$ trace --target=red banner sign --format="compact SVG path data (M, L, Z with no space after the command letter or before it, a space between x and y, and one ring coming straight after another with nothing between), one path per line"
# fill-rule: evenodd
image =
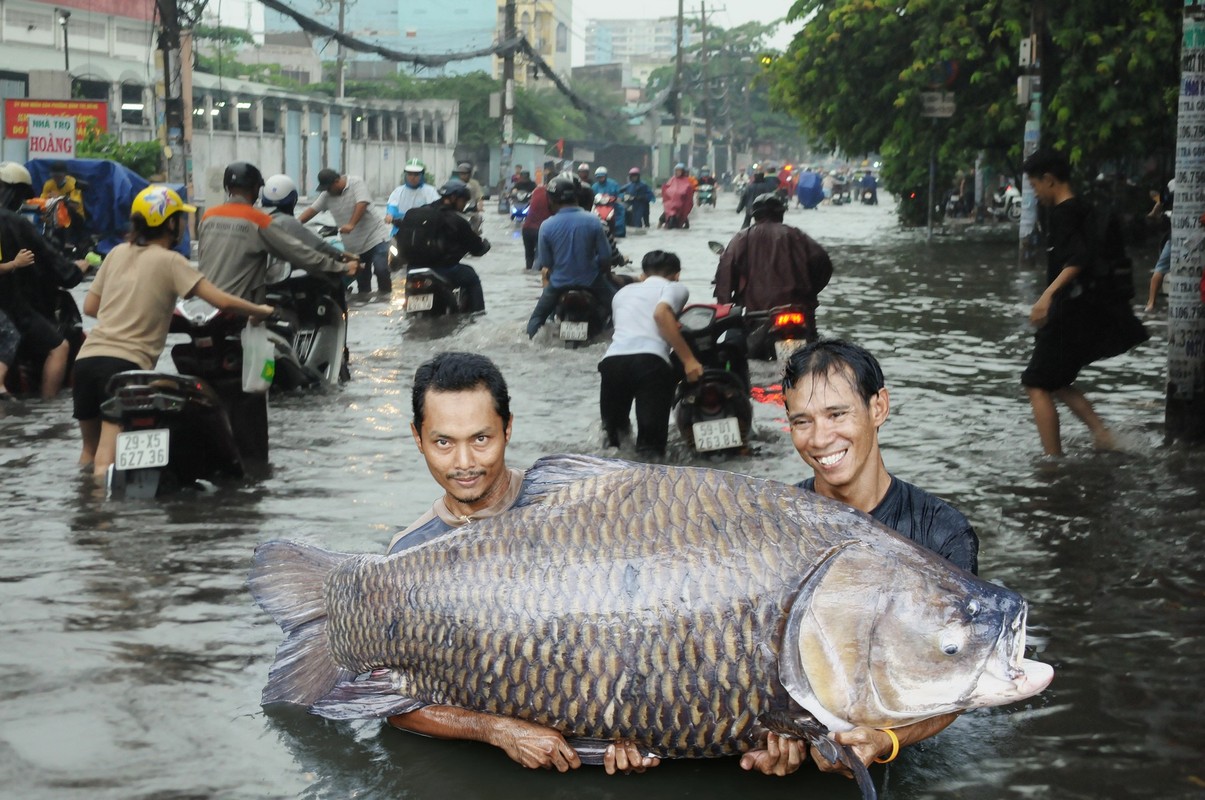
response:
M82 100L46 100L11 98L5 100L5 138L24 139L28 137L28 119L29 115L42 116L67 116L76 118L76 138L82 139L90 120L103 132L107 131L108 103L104 101Z

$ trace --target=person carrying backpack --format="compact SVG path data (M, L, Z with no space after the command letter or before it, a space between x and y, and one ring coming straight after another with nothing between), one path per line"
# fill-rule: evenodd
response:
M460 262L466 255L481 256L490 250L490 243L477 234L462 214L472 196L469 185L454 177L439 187L440 200L411 210L400 220L398 238L399 246L409 267L427 267L437 271L460 287L467 303L467 312L485 311L483 292L479 276L472 267Z
M1029 396L1044 454L1062 455L1059 418L1055 400L1063 402L1090 429L1098 448L1112 448L1113 436L1080 389L1072 385L1083 366L1123 353L1149 338L1128 304L1133 292L1132 268L1125 254L1119 226L1071 191L1069 162L1063 154L1052 150L1037 150L1022 166L1040 204L1049 208L1047 228L1048 246L1047 287L1030 311L1029 320L1036 327L1034 349L1021 380Z

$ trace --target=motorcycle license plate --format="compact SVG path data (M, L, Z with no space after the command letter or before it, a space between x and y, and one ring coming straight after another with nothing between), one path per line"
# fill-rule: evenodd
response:
M166 466L169 462L169 449L170 429L149 429L145 430L123 432L118 434L116 443L115 466L120 470L142 469Z
M560 339L568 341L585 341L588 337L588 322L584 321L580 322L560 322Z
M429 293L411 295L407 302L407 310L415 312L422 311L428 311L432 309L434 305L434 295Z
M774 342L776 360L781 362L786 360L797 350L806 345L806 340L802 339L788 339Z
M734 448L740 447L743 443L738 420L734 418L724 418L716 420L697 422L692 425L692 431L695 449L702 452Z

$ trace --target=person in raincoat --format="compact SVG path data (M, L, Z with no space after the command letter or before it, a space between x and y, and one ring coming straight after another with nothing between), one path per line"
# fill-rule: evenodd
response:
M686 164L679 162L674 169L674 175L661 186L661 197L664 211L660 219L660 227L672 228L689 228L689 215L694 206L694 186L686 172Z

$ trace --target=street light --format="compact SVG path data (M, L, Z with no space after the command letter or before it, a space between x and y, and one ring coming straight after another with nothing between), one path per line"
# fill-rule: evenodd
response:
M68 22L72 13L69 10L61 9L57 11L59 15L58 20L63 32L64 46L65 70L68 74L70 69L69 62L68 27Z

